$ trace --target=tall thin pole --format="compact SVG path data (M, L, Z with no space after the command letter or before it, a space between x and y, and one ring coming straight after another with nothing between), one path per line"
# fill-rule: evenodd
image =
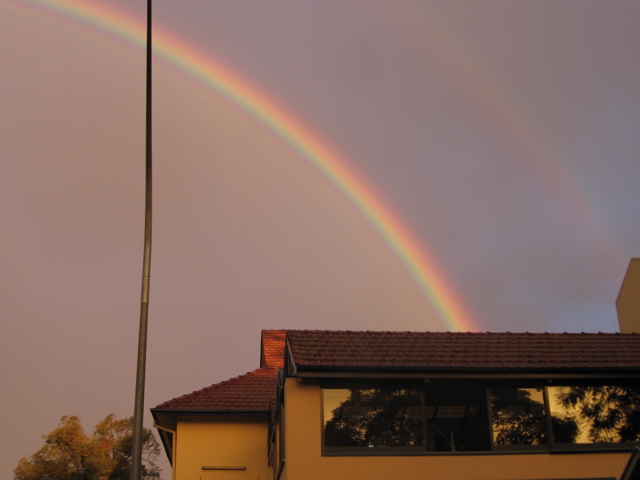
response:
M152 0L147 0L146 76L146 137L145 160L145 212L144 245L140 316L134 413L133 422L133 438L130 480L141 480L142 464L142 444L146 363L147 336L151 256L152 224L152 7Z

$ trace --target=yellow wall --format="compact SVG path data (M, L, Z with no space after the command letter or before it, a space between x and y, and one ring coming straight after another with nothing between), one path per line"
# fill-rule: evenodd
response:
M235 417L222 420L198 416L193 417L185 416L178 419L176 452L174 452L174 480L267 480L273 478L268 468L267 453L267 422ZM244 466L247 470L203 470L202 466Z
M302 383L294 378L287 378L285 386L285 435L286 480L396 479L413 480L437 479L456 480L498 480L582 478L612 477L619 478L629 457L629 453L572 454L553 454L503 455L497 454L467 455L383 456L321 456L321 428L322 420L320 386L309 381Z

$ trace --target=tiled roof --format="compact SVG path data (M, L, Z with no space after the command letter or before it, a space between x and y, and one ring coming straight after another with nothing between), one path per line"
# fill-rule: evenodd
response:
M326 369L333 370L364 369L401 370L405 369L430 371L437 370L450 371L454 369L477 370L565 370L569 369L592 370L640 369L640 334L597 333L589 334L559 333L465 333L443 332L303 331L289 330L286 336L297 371Z
M258 413L262 412L267 413L270 409L270 404L276 394L278 368L262 368L237 377L173 399L159 405L153 410L173 410L202 411L240 413L245 412Z
M270 403L275 399L276 393L278 369L284 366L284 354L286 330L262 330L260 369L245 374L231 379L173 399L159 405L153 410L230 412L236 413L249 412L268 412L270 408Z
M262 333L261 368L234 378L170 400L155 407L154 411L182 411L230 413L267 413L276 394L278 369L284 365L285 338L289 346L295 366L299 372L324 370L415 371L510 371L625 370L640 370L640 334L599 333L595 334L551 333L485 333L333 331L265 330Z

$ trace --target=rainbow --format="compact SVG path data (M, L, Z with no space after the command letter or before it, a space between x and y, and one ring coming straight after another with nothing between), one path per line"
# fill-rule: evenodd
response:
M387 22L394 31L401 32L414 46L418 46L434 59L439 67L446 71L448 81L458 86L457 91L466 95L468 101L481 111L490 124L504 132L503 136L518 151L513 157L513 162L519 162L533 182L539 182L557 198L556 205L567 211L568 217L574 219L574 223L586 231L584 235L595 240L601 247L600 254L593 260L598 262L602 271L613 278L620 258L626 257L625 250L616 238L609 233L611 229L603 218L596 216L598 208L586 188L568 166L571 162L552 140L553 135L529 113L531 109L520 100L515 89L506 82L502 81L482 60L482 55L474 50L472 43L463 41L459 36L453 35L454 28L446 23L444 18L435 14L433 7L427 2L397 2L392 2L394 9L390 8L391 2L382 2L378 7Z
M446 329L456 331L477 331L478 327L433 259L424 249L398 217L368 183L364 177L353 169L346 160L315 132L263 92L216 59L158 27L154 27L154 53L172 66L186 73L231 102L259 122L300 155L346 197L351 204L363 215L401 263L415 282L423 296L437 313ZM139 47L145 46L145 23L130 14L103 3L72 0L27 0L22 2L14 1L15 8L28 9L30 13L51 14L70 20Z

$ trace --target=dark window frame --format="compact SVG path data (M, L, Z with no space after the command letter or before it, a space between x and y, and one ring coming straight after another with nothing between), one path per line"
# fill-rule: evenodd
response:
M599 386L632 385L640 390L640 380L625 378L603 378L598 376L579 379L569 377L565 379L525 378L465 379L461 378L415 379L357 379L341 378L324 379L320 381L322 418L321 429L322 456L361 456L452 455L547 453L631 451L639 442L600 443L564 443L555 441L549 395L549 387L564 386L594 385ZM325 420L324 389L368 389L384 388L401 389L420 389L423 432L423 446L381 446L371 447L325 446ZM442 385L462 385L471 383L482 384L486 397L485 401L487 425L487 434L490 438L488 449L455 451L450 450L430 451L428 444L428 424L426 398L431 390ZM545 443L531 445L496 445L494 440L490 389L499 387L530 388L540 388L543 396L543 415L546 432Z

